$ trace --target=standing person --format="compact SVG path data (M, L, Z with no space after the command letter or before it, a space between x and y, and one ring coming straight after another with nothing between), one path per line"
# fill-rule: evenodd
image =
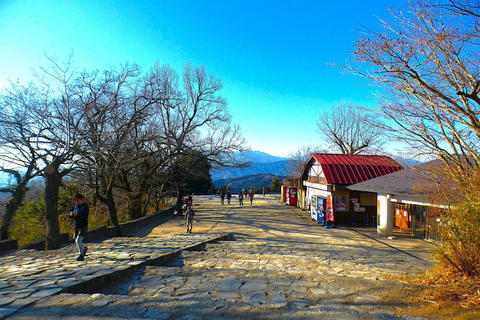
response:
M83 261L85 256L88 249L83 243L83 238L87 235L88 229L88 223L89 207L84 198L82 194L76 194L73 199L74 205L71 209L69 217L74 220L74 238L77 245L79 251L79 255L76 260L79 261Z
M230 202L232 195L230 191L231 190L228 190L227 195L227 202L230 206Z
M188 206L185 214L185 218L186 230L187 233L191 233L193 225L193 219L195 214L191 206Z
M222 206L224 203L225 193L226 192L222 189L220 193L221 202Z
M193 198L191 194L188 196L189 205L192 206L193 204Z
M254 195L253 190L251 190L249 196L251 206L252 204Z
M239 195L239 205L242 206L243 206L243 192L240 192Z

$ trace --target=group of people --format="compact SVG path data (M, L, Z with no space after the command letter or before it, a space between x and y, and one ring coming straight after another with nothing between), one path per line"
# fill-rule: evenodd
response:
M193 199L192 195L190 195L185 199L184 200L183 209L185 213L185 217L186 233L190 233L192 232L193 224L193 219L195 215L195 213L193 209L192 208L193 203Z
M84 196L80 194L76 194L73 199L74 205L70 210L69 217L73 220L74 228L74 238L78 248L79 254L76 261L83 261L89 248L84 245L83 241L88 232L88 223L89 207L85 200ZM177 211L180 215L184 210L185 214L185 218L186 232L191 234L193 225L193 220L195 213L193 209L192 210L193 198L191 194L185 199L183 201L183 205L181 208L177 208ZM250 203L252 206L254 194L252 189L249 194L246 190L242 190L238 195L239 206L243 206L244 196L249 196ZM232 195L229 189L225 190L221 188L220 193L221 203L224 204L225 196L227 199L227 203L231 204Z
M239 203L240 206L244 206L243 205L244 196L246 198L248 194L250 201L251 206L253 204L253 200L254 194L252 189L249 194L246 190L242 190L238 195L238 199ZM221 203L223 206L225 199L226 196L227 200L227 204L230 205L232 197L232 195L229 188L225 192L225 189L221 189L219 192Z

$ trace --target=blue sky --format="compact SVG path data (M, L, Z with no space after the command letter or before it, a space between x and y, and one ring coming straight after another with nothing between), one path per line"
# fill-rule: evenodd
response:
M358 1L224 1L173 1L53 0L45 1L23 0L0 0L0 88L7 86L9 80L31 81L31 69L46 64L45 54L54 55L61 59L73 52L75 66L89 70L111 68L128 61L139 64L145 71L157 61L161 64L168 63L181 73L184 64L190 62L195 65L203 64L208 72L221 79L225 85L222 94L228 101L233 122L241 126L243 135L252 149L284 157L304 144L321 145L315 123L320 111L342 101L371 106L375 104L372 94L374 88L367 86L362 78L352 75L342 74L340 68L329 66L330 63L343 63L354 58L351 53L364 25L372 28L378 25L378 18L389 18L387 6L399 6L403 1L372 0Z

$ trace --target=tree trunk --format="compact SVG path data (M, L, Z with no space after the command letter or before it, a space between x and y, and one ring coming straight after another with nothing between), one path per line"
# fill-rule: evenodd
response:
M21 174L15 170L3 169L3 171L12 174L17 180L17 186L12 190L8 192L12 193L10 198L6 204L5 209L5 213L3 217L2 224L0 228L0 240L5 240L9 238L9 228L17 210L18 210L22 203L25 195L28 190L27 184L33 177L32 172L35 168L32 162L27 169L27 170L22 178Z
M183 191L180 187L180 183L177 182L176 184L177 200L177 206L181 207L184 204L182 203L183 197Z
M0 240L5 240L9 238L8 230L16 212L20 206L23 200L25 194L27 190L25 183L24 185L19 185L15 191L13 192L11 197L5 206L6 210L2 220L2 224L0 228Z
M117 211L114 199L113 192L112 188L108 188L107 193L106 204L109 212L110 220L112 226L118 227L119 224L118 219Z
M62 176L59 172L57 167L49 166L52 172L45 173L45 197L46 219L46 250L52 250L59 249L60 247L59 221L58 220L58 194L60 186L62 180Z
M131 220L134 220L139 218L143 216L142 197L142 193L135 193L133 196L129 197L129 205L128 203L129 211L129 215Z
M106 191L106 195L105 197L100 194L98 186L95 192L95 198L99 199L100 201L106 205L109 213L110 221L111 225L117 227L119 226L118 217L115 201L113 193L113 188L110 184Z

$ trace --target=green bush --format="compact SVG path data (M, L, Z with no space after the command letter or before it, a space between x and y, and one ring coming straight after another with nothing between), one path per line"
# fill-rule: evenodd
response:
M45 210L44 195L42 194L40 199L30 201L22 206L16 213L9 231L10 237L13 239L17 239L19 247L45 238L46 232ZM73 192L67 188L59 192L58 208L59 214L58 218L59 222L60 233L66 233L73 234L73 224L69 216L70 209L73 204L72 199L75 192Z
M41 200L34 200L24 205L22 209L18 210L10 227L9 233L11 238L18 240L18 245L21 246L37 241L45 237L45 205L43 199Z

